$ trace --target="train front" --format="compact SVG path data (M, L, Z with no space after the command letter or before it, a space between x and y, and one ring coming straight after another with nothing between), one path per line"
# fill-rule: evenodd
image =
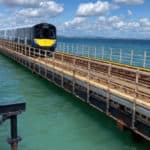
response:
M54 51L56 47L56 27L50 24L44 23L36 25L33 28L33 35L34 43L34 47L43 49L47 50Z

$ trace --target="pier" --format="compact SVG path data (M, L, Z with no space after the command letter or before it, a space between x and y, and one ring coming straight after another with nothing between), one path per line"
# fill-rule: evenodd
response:
M17 63L21 64L32 71L32 72L37 74L49 81L80 98L82 101L103 112L110 117L116 120L118 125L123 128L127 128L131 129L134 133L141 136L146 139L150 141L150 70L141 68L117 64L111 62L107 62L99 60L95 60L90 58L86 58L74 55L70 55L65 53L59 52L51 53L47 51L33 48L27 45L15 43L15 42L4 40L0 40L0 52L5 55L16 61ZM51 57L47 57L47 54L53 56Z

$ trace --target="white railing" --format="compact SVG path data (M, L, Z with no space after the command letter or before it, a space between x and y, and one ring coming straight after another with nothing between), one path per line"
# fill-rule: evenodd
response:
M106 60L116 62L133 66L141 67L146 68L150 68L150 51L142 50L138 51L138 50L129 49L129 50L126 49L110 48L107 49L103 47L93 47L88 45L74 44L70 43L58 42L57 45L57 51L61 51L69 54L80 55L78 56L88 57L96 59Z

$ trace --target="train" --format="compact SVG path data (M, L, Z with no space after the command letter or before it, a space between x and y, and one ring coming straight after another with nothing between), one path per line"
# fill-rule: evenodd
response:
M32 47L37 48L38 48L54 52L56 48L57 39L56 36L56 27L54 25L47 23L41 23L30 27L19 28L13 29L4 30L0 30L0 39L9 40L20 43L26 44Z

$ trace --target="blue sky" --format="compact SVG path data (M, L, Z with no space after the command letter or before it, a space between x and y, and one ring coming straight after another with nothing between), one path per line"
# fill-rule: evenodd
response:
M30 26L37 23L43 22L47 22L57 25L58 35L71 36L81 36L108 37L131 38L150 38L150 0L0 0L0 18L1 20L0 25L0 29L7 28L13 28L25 26Z

